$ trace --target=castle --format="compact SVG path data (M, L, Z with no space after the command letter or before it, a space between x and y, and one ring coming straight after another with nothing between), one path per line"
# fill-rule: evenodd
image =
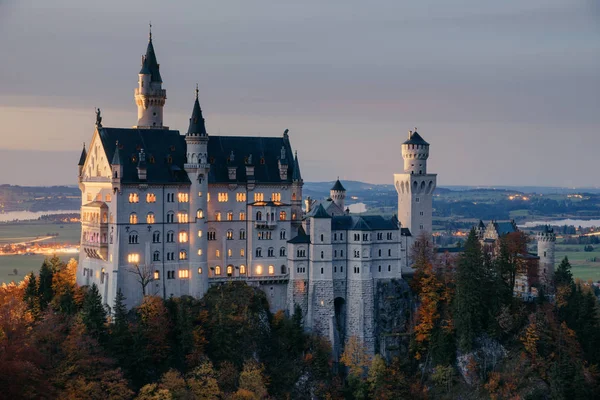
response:
M81 218L81 246L77 280L80 285L97 285L107 306L111 309L118 290L122 291L129 307L139 304L144 295L202 297L210 286L232 281L244 281L263 290L268 297L271 309L292 312L298 307L302 310L306 329L324 335L338 348L351 335L359 337L373 353L375 347L374 291L378 283L402 278L402 270L408 268L407 252L413 237L432 230L432 198L437 176L426 171L430 145L415 130L402 145L404 171L393 176L398 196L398 217L350 215L344 204L346 191L339 179L332 187L329 200L322 202L307 201L305 211L302 207L303 183L298 156L294 153L287 130L279 137L217 136L207 131L199 101L197 89L186 135L165 127L163 109L167 99L151 33L134 94L138 112L137 125L132 128L110 128L102 125L102 117L98 109L95 128L88 150L84 146L78 166L79 184L82 195Z

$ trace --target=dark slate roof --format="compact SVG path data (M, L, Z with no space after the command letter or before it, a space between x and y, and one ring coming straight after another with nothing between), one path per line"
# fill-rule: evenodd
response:
M398 230L399 228L397 221L393 218L385 218L381 216L355 216L345 215L343 216L336 216L332 217L332 230L360 230L364 231L385 230ZM406 236L410 235L409 231ZM406 228L402 228L408 230Z
M250 161L248 156L252 155L252 164L254 168L254 178L256 182L277 184L284 183L291 183L297 169L299 174L298 165L288 166L287 179L281 179L278 162L281 155L281 148L285 147L286 159L294 156L288 139L281 137L252 137L230 136L210 136L208 143L208 154L210 166L209 183L243 183L248 181L245 164ZM228 171L229 167L236 167L236 180L230 180ZM233 161L230 156L232 151L234 156Z
M153 45L152 38L150 37L147 48L146 54L143 60L141 69L139 74L151 74L151 82L158 82L162 83L162 79L160 74L159 67Z
M553 228L548 225L544 225L542 232L545 233L554 233ZM85 152L85 147L84 150Z
M84 144L80 158L78 164L78 166L83 166L87 157L87 153L86 151L85 144Z
M407 140L402 144L410 144L425 145L429 145L429 143L424 140L419 134L417 131L413 131L415 132L412 132L408 140Z
M485 228L485 225L481 219L480 220L478 224L478 228Z
M401 236L407 236L411 237L412 235L409 228L401 228Z
M115 149L111 164L112 165L121 165L120 153L118 140L115 145Z
M144 129L110 128L100 127L99 134L108 159L113 160L113 166L116 158L123 168L123 173L121 179L122 183L139 183L137 168L137 162L140 150L144 149L146 155L147 171L147 179L143 182L164 184L173 183L191 183L184 169L186 149L185 137L180 135L178 131L168 130ZM118 140L119 152L115 152ZM171 156L171 164L167 161Z
M319 204L317 208L308 216L315 218L332 218L332 216L327 213L327 212L322 205L323 204Z
M515 232L518 230L513 220L508 222L494 222L494 226L499 236L502 236L511 233Z
M192 115L190 119L189 127L186 135L200 135L202 136L207 134L205 126L205 121L202 114L202 111L199 104L198 95L198 89L196 89L196 96L193 108Z
M294 163L294 167L292 175L292 180L295 181L299 181L302 179L298 160L297 151L295 154Z
M338 178L335 183L331 190L336 191L346 191L346 190L343 186Z
M310 236L306 234L306 233L302 226L299 227L297 236L288 241L288 243L296 244L309 243L310 243Z

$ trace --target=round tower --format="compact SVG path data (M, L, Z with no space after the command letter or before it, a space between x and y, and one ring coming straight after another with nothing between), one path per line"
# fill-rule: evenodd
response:
M427 173L427 160L429 156L429 145L419 134L415 127L415 131L409 131L408 138L402 145L402 156L404 160L404 172L410 174L421 175Z
M338 178L334 185L330 190L330 197L337 206L342 210L345 210L344 205L346 194L346 190L341 183L338 176Z
M555 248L556 236L552 228L548 226L544 226L544 229L536 234L536 237L538 249L538 256L540 257L539 266L539 274L540 280L546 284L550 284L553 278L555 265Z
M208 289L208 275L207 252L208 247L206 230L207 226L206 219L207 211L208 177L210 166L208 162L207 149L209 137L207 133L198 98L198 89L196 86L196 96L188 131L185 138L186 144L186 161L184 168L191 182L189 199L190 203L190 212L194 217L189 220L190 242L190 295L200 299Z
M159 69L160 65L158 64L152 41L152 34L150 29L148 44L146 54L142 56L141 69L138 75L138 88L135 89L134 96L138 110L138 122L136 128L147 129L169 129L163 125L163 110L166 100L166 90L162 89L162 80Z

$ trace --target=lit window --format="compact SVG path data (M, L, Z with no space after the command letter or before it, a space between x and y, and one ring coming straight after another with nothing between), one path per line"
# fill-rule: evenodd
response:
M244 249L240 249L240 256L243 257L245 256L245 251Z
M179 234L179 242L182 243L186 243L188 240L188 235L186 231L181 231Z
M181 223L188 223L188 214L184 212L180 212L177 214L178 218L178 222Z
M233 221L233 212L228 212L227 215L227 220L229 221Z
M187 254L185 250L181 250L179 253L179 260L186 260L187 258Z
M210 202L210 193L207 193L207 202Z
M232 255L232 249L228 249L227 251L228 257L231 257Z
M139 201L139 195L136 193L130 193L129 196L129 203L138 203Z
M154 203L156 202L156 198L155 194L151 193L147 193L146 198L146 202L149 203Z
M254 199L255 203L257 201L263 201L264 199L264 194L262 193L254 193Z
M187 269L182 269L178 271L178 277L181 279L185 279L189 278L189 270Z
M241 202L245 202L246 200L246 193L236 193L236 201Z
M188 193L185 193L181 192L179 193L178 194L178 200L180 203L187 202L189 201L189 197Z
M227 202L228 200L228 193L225 193L221 192L219 193L218 194L218 202Z
M197 211L197 215L195 216L199 219L202 219L203 217L203 211L202 209L198 209Z
M202 274L202 269L200 266L198 269L198 274Z
M281 201L281 193L272 193L271 198L272 201L277 201L277 202Z
M129 219L129 223L132 224L137 224L138 222L137 214L135 213L131 213Z
M228 230L226 234L227 241L228 240L232 240L233 238L233 232L232 230Z
M158 270L155 270L153 276L154 280L159 280L160 278L160 274Z
M198 197L202 197L202 192L200 192L202 191L198 192Z
M146 222L149 224L151 224L155 223L155 217L154 213L151 212L147 214Z
M274 267L273 265L269 265L268 267L268 271L269 275L273 275L274 273Z
M284 221L285 220L286 220L287 215L285 211L280 211L280 215L279 216L280 220Z
M130 264L139 263L139 254L135 253L132 253L128 255L128 261Z
M229 265L228 267L227 265L227 275L230 276L233 274L233 266Z
M221 221L221 212L217 212L215 215L215 220L217 221Z
M202 237L202 230L199 230L198 232L198 236L199 238Z
M221 275L221 268L220 266L216 266L215 269L215 275Z
M216 257L219 258L220 256L220 251L218 248L215 252Z
M258 275L262 275L263 270L262 267L263 266L258 265L256 268L256 274Z
M105 197L105 201L107 202L111 202L112 198L110 194L106 194Z
M245 212L240 212L239 215L239 219L240 221L244 221L246 218Z
M245 265L240 265L239 270L241 275L242 274L246 274L246 269Z

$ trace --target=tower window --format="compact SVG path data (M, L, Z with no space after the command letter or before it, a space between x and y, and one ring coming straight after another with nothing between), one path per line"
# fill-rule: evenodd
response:
M269 275L273 275L274 273L274 267L273 265L269 265L268 267L268 271Z

